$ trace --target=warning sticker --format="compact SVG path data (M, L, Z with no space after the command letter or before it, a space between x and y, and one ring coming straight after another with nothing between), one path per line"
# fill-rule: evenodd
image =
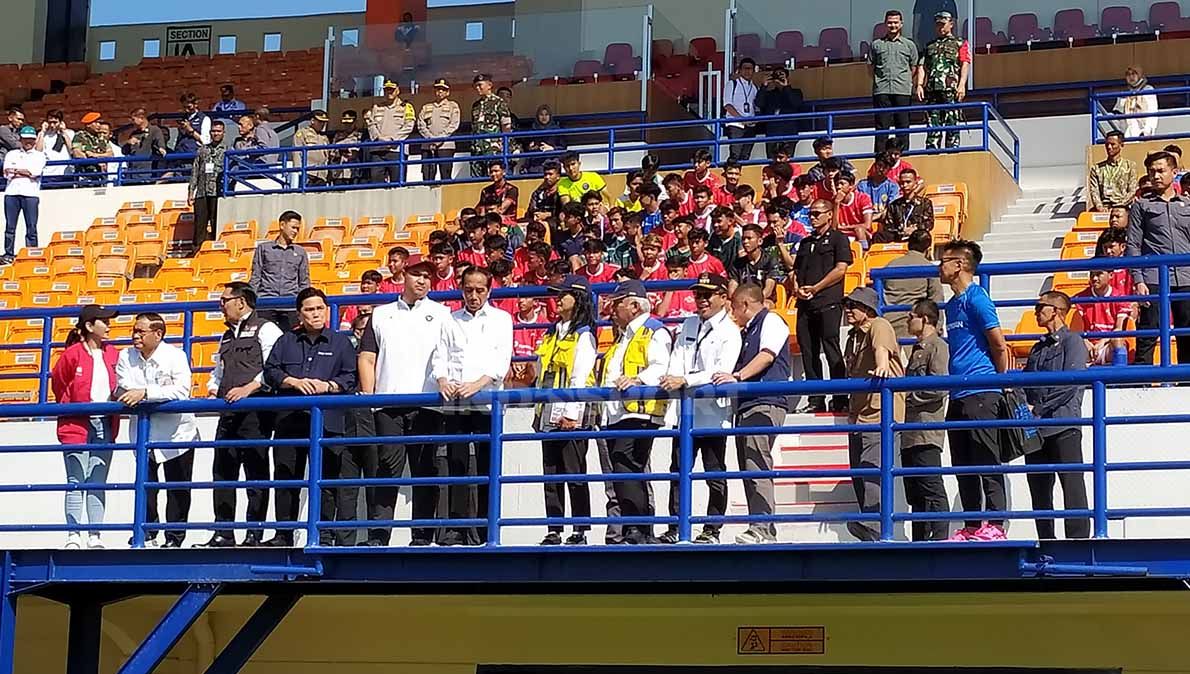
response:
M763 626L742 626L737 628L737 655L823 655L825 651L825 626L778 627Z

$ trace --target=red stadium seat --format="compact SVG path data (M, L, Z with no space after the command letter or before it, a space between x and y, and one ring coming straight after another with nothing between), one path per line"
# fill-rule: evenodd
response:
M1099 32L1103 35L1111 35L1117 33L1143 33L1148 31L1148 25L1142 21L1137 21L1133 19L1131 7L1123 6L1112 6L1103 9L1099 24Z
M632 75L635 70L634 50L632 45L627 43L613 43L606 46L602 67L604 73L611 75Z
M691 62L697 65L701 66L712 59L717 50L717 43L714 37L699 37L691 40L689 44L688 54Z
M1011 43L1022 44L1031 40L1036 41L1050 40L1050 31L1039 26L1037 15L1029 12L1029 14L1015 14L1010 17L1008 23L1008 36Z
M1060 10L1055 16L1053 38L1059 40L1072 40L1079 41L1097 37L1098 31L1096 26L1086 24L1083 9L1071 8Z
M805 46L803 33L799 31L783 31L775 36L775 48L780 51L786 54L786 58L794 56Z
M817 46L825 50L828 57L833 61L853 58L853 52L847 30L846 28L836 27L823 29L820 33Z
M759 55L762 48L762 43L761 36L755 33L748 33L735 36L735 53L738 61L740 58L749 57L755 59Z
M1190 29L1190 19L1182 18L1180 3L1172 1L1168 2L1157 2L1150 7L1148 25L1151 30L1160 30L1166 32L1185 30Z

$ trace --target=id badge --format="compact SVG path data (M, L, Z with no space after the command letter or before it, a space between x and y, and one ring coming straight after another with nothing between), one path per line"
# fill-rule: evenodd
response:
M205 173L209 174L213 174L215 171L215 166L213 162L205 162L204 169Z

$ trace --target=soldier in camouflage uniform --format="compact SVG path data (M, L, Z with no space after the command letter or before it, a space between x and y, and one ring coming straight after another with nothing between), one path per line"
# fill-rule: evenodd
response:
M916 97L928 105L950 104L964 101L966 94L966 85L971 58L968 43L953 33L954 23L952 14L946 10L935 14L938 37L928 45L920 59L917 75ZM954 126L962 123L962 115L959 109L933 110L927 112L927 124L932 127L941 126ZM931 131L927 133L926 149L937 149L941 148L944 133L947 148L959 148L960 135L958 131Z
M479 74L474 79L475 90L479 97L472 106L472 135L495 134L512 131L512 114L506 101L493 93L491 77L485 74ZM500 137L472 141L471 156L493 155L503 152L503 142ZM471 166L472 177L487 177L489 161L472 161Z
M295 134L293 140L293 147L312 146L323 146L331 144L326 132L329 119L328 114L322 110L315 110L313 114L309 125L298 130ZM328 184L328 171L324 169L316 170L312 167L323 167L333 163L328 149L306 151L305 166L310 167L306 174L306 187L320 187ZM296 167L303 166L301 152L294 152L292 158L291 164Z
M362 142L362 133L356 128L358 116L356 110L345 110L341 117L341 127L334 133L333 143L337 145L354 145ZM331 164L349 164L359 162L359 147L342 147L331 151ZM331 182L336 185L352 184L355 174L351 168L340 168L332 170L330 174Z
M101 115L96 112L89 112L81 118L86 127L74 135L71 147L71 154L76 159L89 159L112 156L108 141L101 137L100 133L101 125ZM88 164L74 167L74 173L79 174L88 174L96 177L80 178L78 182L82 185L99 185L104 181L99 176L103 171L100 164Z

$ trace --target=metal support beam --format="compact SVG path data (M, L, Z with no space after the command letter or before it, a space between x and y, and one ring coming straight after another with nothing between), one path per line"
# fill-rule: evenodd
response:
M11 552L3 552L3 567L0 571L0 674L13 674L14 670L17 595L13 590L13 561Z
M103 604L91 599L70 602L68 645L66 657L66 674L98 674L99 670Z
M151 674L193 623L203 612L223 587L219 584L197 583L188 586L179 599L162 618L124 665L119 669L119 674Z
M285 617L300 598L300 594L296 592L269 595L216 658L205 674L237 674Z

